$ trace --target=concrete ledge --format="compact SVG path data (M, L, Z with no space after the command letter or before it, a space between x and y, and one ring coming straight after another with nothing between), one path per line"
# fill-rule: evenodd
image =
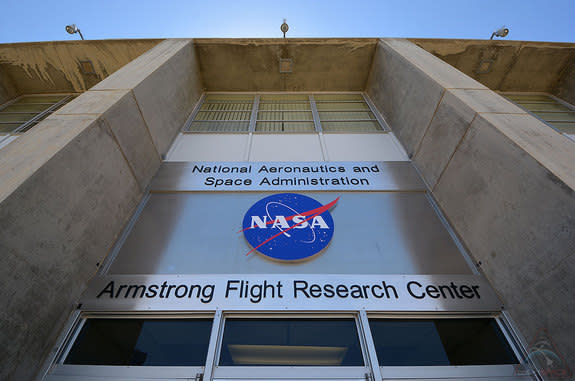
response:
M514 113L527 115L525 111L504 98L489 90L452 89L446 91L424 136L413 158L414 162L421 172L430 187L434 188L439 178L455 151L477 113Z
M64 118L47 120L35 128L34 133L23 137L3 150L1 178L10 158L3 155L19 148L30 155L45 159L41 165L18 166L16 172L28 173L28 177L12 192L2 199L0 206L0 249L2 253L0 270L3 286L0 290L0 298L3 302L0 324L1 362L0 379L26 380L33 378L78 297L110 249L127 218L139 202L141 193L131 171L109 129L103 121L64 116ZM52 138L46 142L42 137Z
M108 78L104 87L88 91L69 103L0 151L0 278L4 280L0 295L4 308L0 313L0 379L13 380L33 379L87 282L95 273L133 212L161 161L159 152L165 152L191 111L201 92L201 88L194 51L189 41L172 41L157 46L147 54L149 61L145 58L120 70L124 74ZM128 84L135 88L123 88Z
M374 58L367 86L367 92L373 102L389 123L393 131L403 145L410 157L414 154L432 118L444 92L444 88L436 82L422 70L409 62L407 58L400 55L383 42L379 42Z
M142 189L146 187L151 178L159 167L161 162L161 158L154 145L149 131L131 91L127 90L114 90L112 91L88 91L53 114L48 119L58 118L66 116L100 117L107 123L131 168Z
M575 315L575 304L567 301L557 304L541 295L533 299L525 297L525 293L536 288L543 282L550 282L549 276L558 272L566 261L571 261L575 250L575 190L539 159L542 153L538 144L526 145L514 136L505 134L510 130L539 129L544 136L547 131L554 131L529 115L480 114L475 119L436 186L434 194L445 213L493 285L502 295L507 307L529 341L533 339L539 329L545 328L555 333L554 338L562 337L575 330L575 323L565 317ZM553 143L559 149L552 157L558 165L570 157L571 163L575 162L575 150L563 153L561 149L563 140L573 147L573 143L557 133ZM561 278L562 283L544 288L549 293L559 295L575 288L575 279L572 274ZM562 340L561 353L566 356L573 356L575 349L574 341ZM531 314L532 310L540 310L540 314ZM541 142L544 148L551 142ZM568 180L571 175L563 173Z
M108 78L92 88L93 92L131 89L151 136L157 151L162 155L166 153L175 137L180 130L202 94L202 84L196 54L191 40L166 40Z
M575 364L575 343L570 338L575 330L575 323L568 318L575 315L575 304L569 296L575 286L573 273L575 242L575 143L492 91L484 87L449 65L407 41L383 40L379 44L366 89L376 105L387 119L391 128L413 157L413 161L430 187L440 207L488 278L501 295L513 318L529 342L543 329L547 329L572 368Z

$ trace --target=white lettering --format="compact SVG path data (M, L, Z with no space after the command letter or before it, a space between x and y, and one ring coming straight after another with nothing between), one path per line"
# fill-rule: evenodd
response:
M315 216L312 221L311 228L318 226L322 229L329 229L329 227L321 216Z
M276 216L276 217L272 226L272 228L275 228L279 226L280 228L285 229L289 229L290 227L286 220L287 219L283 216Z
M308 227L309 224L305 216L297 215L293 217L293 222L297 225L293 228L299 229L302 229Z
M267 216L264 216L263 221L262 220L259 216L251 216L251 228L255 228L254 224L258 226L258 228L265 228L267 227L266 223L267 219Z

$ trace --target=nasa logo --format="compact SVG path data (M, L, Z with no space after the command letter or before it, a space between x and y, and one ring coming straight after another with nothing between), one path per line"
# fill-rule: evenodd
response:
M332 239L334 231L334 222L329 210L338 203L339 197L325 205L307 196L291 193L282 193L265 197L254 204L245 214L242 225L245 238L253 248L248 254L256 251L270 258L286 261L292 261L306 259L322 251Z

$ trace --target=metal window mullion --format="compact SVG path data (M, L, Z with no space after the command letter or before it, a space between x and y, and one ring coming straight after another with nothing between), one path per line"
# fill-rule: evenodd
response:
M221 310L217 310L214 315L208 348L203 378L204 381L211 381L212 379L214 369L217 363L217 357L219 353L219 346L224 321Z
M350 122L365 122L372 121L378 122L378 120L376 119L325 119L322 121L327 122L345 122L349 123Z
M375 106L371 101L371 100L366 94L362 93L361 95L368 106L368 107L377 120L380 126L383 131L391 131L391 130L385 119L379 112Z
M195 117L200 110L203 105L204 105L205 97L205 93L202 93L202 94L196 105L185 123L183 129L181 130L185 131L189 131L191 129L191 125L194 120Z
M260 99L260 95L255 95L253 101L251 114L248 131L252 133L255 131L257 119L259 108Z
M51 113L61 106L65 104L72 97L69 95L45 110L39 113L34 117L27 122L20 126L11 132L15 133L19 132L26 128L32 124L35 123Z
M546 118L545 121L547 121L549 123L575 123L575 120L568 120L556 119L552 119Z
M11 105L12 105L22 98L22 96L21 96L7 102L2 105L0 105L0 111Z
M372 336L366 311L362 309L359 313L359 324L365 343L366 354L368 362L368 366L371 370L373 377L375 381L382 381L383 379L380 368L374 341Z
M538 381L542 381L546 379L541 373L538 366L533 361L529 354L529 346L522 335L515 329L515 324L509 315L506 310L502 310L500 316L494 318L500 329L510 345L514 353L519 360L521 365L528 368Z
M560 111L556 110L532 110L532 112L537 112L554 113L561 113L574 114L575 112L575 111L569 109L567 110Z
M315 101L315 99L313 95L309 95L309 100L311 108L314 123L315 127L315 131L319 133L322 132L321 124L319 115Z

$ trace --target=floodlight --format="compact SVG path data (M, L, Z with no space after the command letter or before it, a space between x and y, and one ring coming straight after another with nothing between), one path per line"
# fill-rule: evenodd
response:
M285 39L286 35L286 34L289 29L289 27L287 23L286 24L286 19L283 19L283 23L280 28L283 33L283 36Z
M503 38L507 36L509 32L509 29L504 26L493 32L490 39L493 39L494 36Z
M79 28L74 24L70 24L65 27L67 33L72 34L78 33L83 41L84 39L84 38Z

